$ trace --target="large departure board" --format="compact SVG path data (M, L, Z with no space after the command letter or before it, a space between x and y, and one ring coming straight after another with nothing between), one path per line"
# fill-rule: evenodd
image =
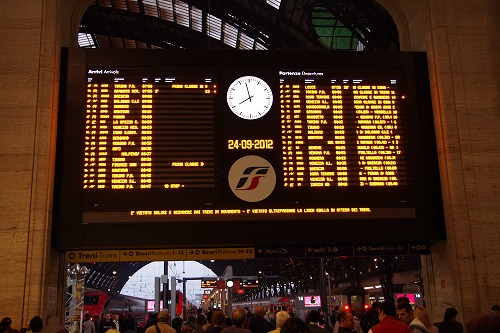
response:
M124 224L128 230L169 229L183 231L202 226L211 230L225 226L243 234L251 229L281 230L290 227L290 243L298 243L303 234L297 226L317 228L318 241L332 240L320 231L335 230L340 227L367 227L366 231L392 228L399 237L397 230L411 230L417 221L423 231L410 241L442 238L442 209L433 125L424 55L416 53L380 54L313 52L248 52L212 51L200 55L191 51L85 50L64 50L54 211L55 224L69 232L102 228L112 230ZM68 246L62 232L56 232L56 243L63 248ZM270 241L265 238L245 242L264 244ZM93 243L82 235L82 247ZM365 234L353 237L358 241L369 239ZM216 240L215 244L226 244L225 240Z

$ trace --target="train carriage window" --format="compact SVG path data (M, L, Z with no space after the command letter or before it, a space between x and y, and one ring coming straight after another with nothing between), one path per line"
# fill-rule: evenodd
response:
M99 300L99 296L85 296L84 299L84 305L97 305Z
M362 297L358 295L351 295L350 300L351 307L351 311L352 311L356 309L363 309L364 306Z

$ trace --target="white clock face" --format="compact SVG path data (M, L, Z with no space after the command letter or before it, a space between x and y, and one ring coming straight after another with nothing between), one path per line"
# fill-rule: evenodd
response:
M270 86L263 80L254 76L244 76L235 80L229 87L227 93L227 102L229 107L234 114L244 119L253 120L263 117L271 108L273 101L273 96Z

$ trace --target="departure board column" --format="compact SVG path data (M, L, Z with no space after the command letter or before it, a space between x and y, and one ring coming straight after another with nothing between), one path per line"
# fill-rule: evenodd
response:
M93 189L105 187L106 177L105 173L109 166L107 161L108 157L107 147L110 131L110 115L109 111L110 95L110 85L105 83L101 84L93 83L88 83L87 86L85 141L84 163L83 182L83 188Z
M307 134L308 144L307 148L309 169L309 185L312 187L327 187L332 186L334 182L335 170L332 161L332 153L335 151L334 134L330 129L335 126L333 119L332 108L330 101L330 92L322 86L319 87L315 84L305 84L305 103L307 126Z
M342 85L331 85L331 96L334 128L335 160L336 180L338 186L348 186L347 156L346 143L346 135L343 100L342 93Z
M140 134L142 139L141 142L140 165L140 188L152 188L152 140L153 134L152 129L153 109L153 94L158 91L153 91L153 84L142 84L141 109L141 125Z
M306 133L302 123L303 106L301 97L303 92L300 85L281 85L280 88L282 134L284 187L300 187L304 185L306 164L304 159L303 152L305 146L304 137Z
M145 104L142 96L142 92L139 84L131 83L114 83L112 137L111 139L112 147L111 189L125 189L142 188L141 183L144 178L146 180L152 176L144 175L139 171L142 154L145 151L151 153L151 142L143 137L140 132L143 127L144 123L151 124L151 119L144 119L143 116L151 117L151 114L142 115L145 110L150 113L151 109L146 106L150 105L150 98Z
M359 177L359 185L364 186L395 186L407 184L405 174L397 167L404 164L400 143L402 128L399 124L400 118L396 92L385 85L353 85L354 108L356 113L357 131L357 148L360 166Z

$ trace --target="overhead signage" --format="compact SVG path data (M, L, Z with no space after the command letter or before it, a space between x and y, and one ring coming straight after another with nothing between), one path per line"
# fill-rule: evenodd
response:
M373 243L357 244L353 246L353 256L381 256L388 255L386 256L395 255L422 255L430 253L430 249L429 245L424 242L417 244L405 244L383 243Z
M209 260L213 259L217 260L236 259L251 259L255 258L254 252L254 248L248 247L243 248L219 248L187 249L142 249L106 250L84 251L66 251L66 262L71 263L100 262L128 262L151 261L167 261L171 260L175 261L196 260Z
M243 278L240 282L240 286L243 288L258 288L259 286L258 280L244 279Z
M292 247L294 246L277 246L275 247L257 247L255 250L255 258L280 258L301 257L305 257L305 248L300 246Z
M250 247L243 248L209 248L191 249L187 249L187 256L186 260L211 260L242 259L251 259L255 258L254 248Z
M414 255L425 255L430 254L430 246L428 243L424 242L420 243L412 244L409 244L409 254Z
M67 263L75 263L96 262L113 262L120 261L120 251L100 250L94 251L70 251L66 252L65 258Z
M418 243L385 243L337 244L293 246L227 248L204 248L182 249L144 249L106 250L80 251L66 251L65 258L67 263L106 262L125 262L158 261L213 260L226 260L276 258L308 257L312 258L346 256L423 255L430 254L430 245L426 242ZM217 279L203 279L201 288L217 288ZM241 287L248 288L258 287L258 281L250 279L241 280Z
M186 249L156 249L154 250L127 250L121 251L121 261L162 261L175 260L179 261L186 260Z
M213 279L208 280L206 279L202 279L201 282L201 288L206 288L208 289L217 288L217 279L215 278ZM207 292L210 293L210 291Z
M306 245L305 252L306 250L306 257L322 257L343 256L353 256L353 249L352 244L329 244L327 245Z

